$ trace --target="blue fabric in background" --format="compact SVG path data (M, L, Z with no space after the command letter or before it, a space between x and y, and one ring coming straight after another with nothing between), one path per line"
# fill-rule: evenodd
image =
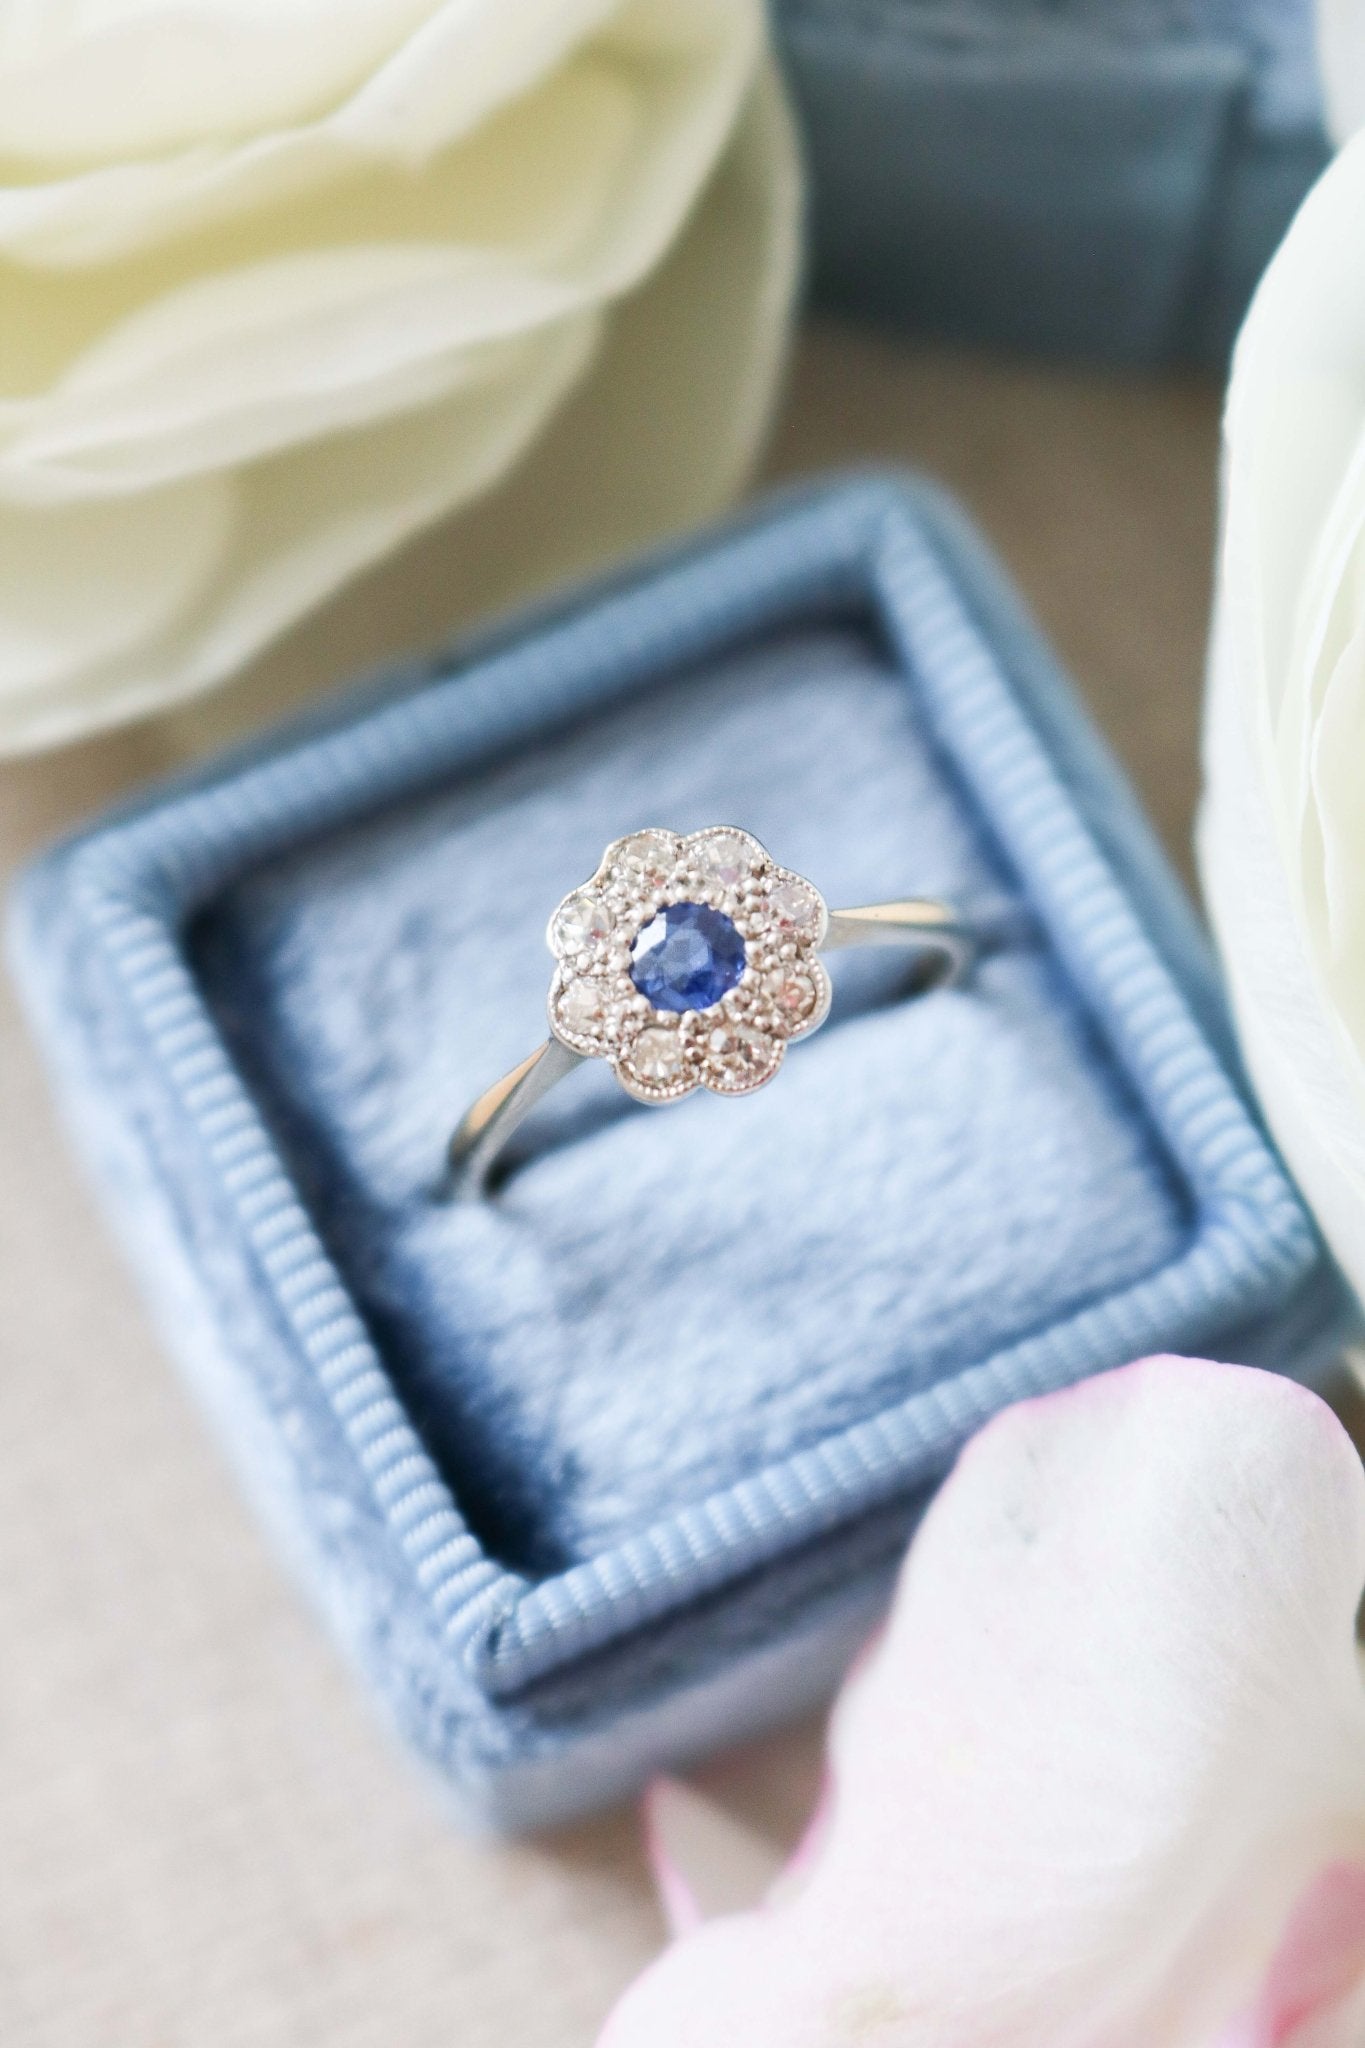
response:
M1327 161L1310 0L776 0L776 24L805 138L810 173L814 288L826 303L937 336L1119 363L1224 362L1253 287L1309 185Z
M173 785L58 849L27 875L15 907L15 962L68 1114L173 1348L217 1420L252 1493L397 1724L482 1819L522 1825L602 1802L658 1767L795 1711L824 1693L875 1616L919 1504L967 1434L1005 1402L1155 1349L1201 1350L1314 1374L1333 1353L1350 1312L1311 1228L1230 1078L1225 1020L1199 932L1128 792L1036 637L953 509L925 487L862 480L794 499ZM916 891L1027 907L1029 928L960 989L908 1000L887 956L840 960L837 1013L759 1096L641 1111L589 1066L542 1113L501 1193L456 1211L433 1200L444 1136L470 1097L543 1036L546 912L624 830L746 824L841 902Z

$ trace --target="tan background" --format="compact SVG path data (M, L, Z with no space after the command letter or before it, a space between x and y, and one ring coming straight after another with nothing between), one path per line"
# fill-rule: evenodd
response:
M38 1070L7 990L0 991L0 2045L27 2048L586 2048L613 1996L661 1935L627 1813L527 1846L472 1846L452 1831L432 1790L395 1753L266 1551L164 1360L54 1131ZM994 541L1136 776L1172 851L1185 866L1196 779L1198 696L1209 573L1218 402L1208 386L1118 381L916 353L850 331L816 328L801 343L768 469L779 477L866 459L920 464L954 487ZM165 735L145 728L38 762L0 767L0 862L6 875L30 849L160 763ZM806 1729L722 1769L727 1793L774 1829L790 1825L810 1785L815 1736ZM305 631L333 646L341 672L371 658L379 584L370 584ZM387 602L432 587L439 536L389 574ZM263 667L266 691L286 685L297 641Z

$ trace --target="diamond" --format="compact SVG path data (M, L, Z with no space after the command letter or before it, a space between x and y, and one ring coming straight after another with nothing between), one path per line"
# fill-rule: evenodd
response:
M770 910L779 927L798 936L813 936L819 931L822 915L821 900L808 885L794 879L787 879L778 883L769 896Z
M556 915L553 928L553 943L556 951L567 954L574 954L609 934L613 923L612 916L606 905L590 896L570 897Z
M808 974L777 969L766 978L765 987L779 1013L790 1024L809 1016L817 1004L817 991L815 983Z
M631 977L635 987L657 1009L674 1013L712 1008L739 980L747 963L744 940L730 918L708 905L683 902L668 905L643 928L633 945Z
M648 1026L638 1034L630 1051L630 1063L641 1080L658 1084L671 1083L679 1077L683 1069L683 1049L677 1032L662 1026Z
M733 1080L755 1075L772 1063L772 1047L764 1035L751 1027L737 1024L728 1024L716 1027L709 1033L707 1044L710 1057Z
M592 1033L603 1021L606 1011L606 993L600 985L584 979L578 979L569 983L559 996L556 1007L560 1021L570 1030L582 1033Z
M735 831L720 831L712 834L698 843L693 851L696 865L707 879L729 889L742 881L752 867L753 847L745 836Z
M662 879L672 867L676 856L676 843L672 835L661 830L643 830L620 842L616 850L617 856L624 865L655 879Z

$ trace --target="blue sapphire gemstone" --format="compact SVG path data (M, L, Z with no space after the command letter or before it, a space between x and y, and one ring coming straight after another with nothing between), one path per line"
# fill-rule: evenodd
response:
M656 1009L675 1012L702 1010L716 1004L739 980L745 968L746 954L743 938L731 919L709 905L681 901L664 907L640 932L633 947L631 977L636 988Z

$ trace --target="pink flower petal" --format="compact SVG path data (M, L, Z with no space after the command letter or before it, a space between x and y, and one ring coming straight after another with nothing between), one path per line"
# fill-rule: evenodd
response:
M1365 1859L1365 1703L1352 1631L1365 1570L1365 1475L1344 1431L1316 1398L1280 1378L1201 1362L1157 1359L1004 1414L968 1448L912 1547L885 1639L838 1707L831 1743L836 1795L804 1885L767 1909L714 1920L676 1944L630 1991L607 2028L602 2048L854 2048L1208 2048L1266 1992L1272 2014L1310 2011L1293 1998L1349 1992L1353 1920L1319 1952L1292 1928L1274 1968L1282 1930L1324 1866ZM1338 2048L1343 2036L1284 2033L1250 2037L1255 2048Z
M1339 1863L1328 1866L1317 1876L1295 1908L1275 1954L1255 2010L1232 2027L1217 2048L1358 2048L1365 2035L1365 1864Z

